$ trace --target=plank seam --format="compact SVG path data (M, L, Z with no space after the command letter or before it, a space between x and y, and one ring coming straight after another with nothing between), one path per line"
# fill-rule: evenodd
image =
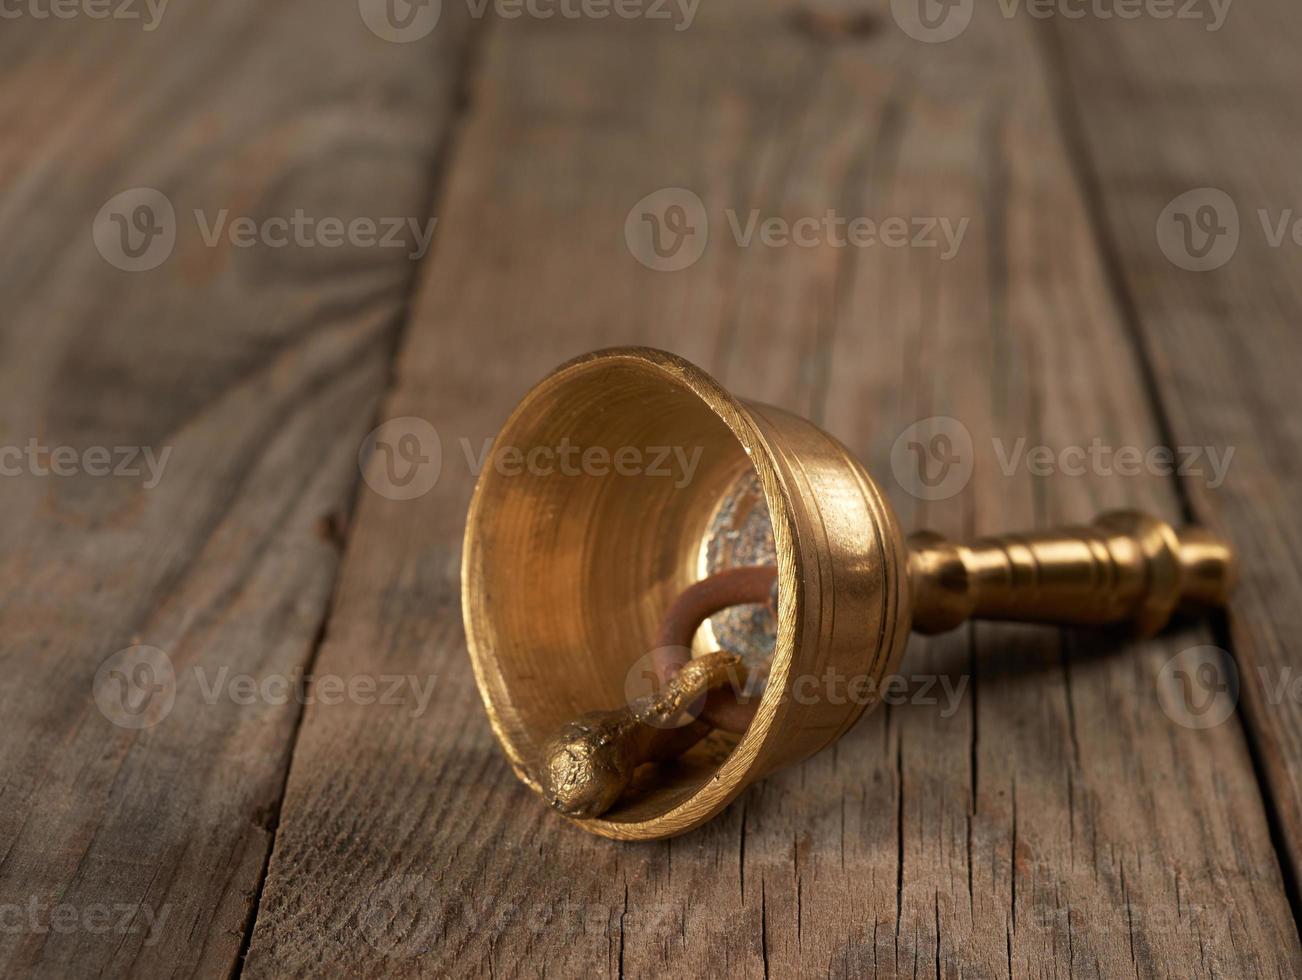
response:
M1056 27L1047 22L1032 28L1051 89L1051 99L1073 173L1081 193L1095 245L1110 294L1118 310L1122 329L1131 346L1136 364L1160 439L1167 448L1175 446L1174 427L1159 384L1154 353L1146 338L1139 307L1123 272L1116 236L1107 217L1101 183L1088 144L1077 99L1065 71L1066 51ZM1269 837L1295 927L1302 931L1302 892L1290 857L1278 801L1269 780L1260 748L1262 737L1248 711L1238 720L1256 781ZM1183 521L1195 524L1199 515L1185 479L1174 473L1170 479ZM1228 652L1238 665L1239 659L1224 612L1210 619L1210 627L1215 644Z
M449 90L449 115L445 133L435 154L427 192L418 209L426 214L433 213L435 204L446 187L456 149L473 108L472 81L478 70L481 52L491 19L471 19L461 46L461 52ZM306 705L300 704L288 742L287 760L280 788L266 827L270 839L245 924L240 946L229 976L231 980L241 979L255 933L276 844L281 815L306 712ZM323 610L320 622L304 667L304 676L311 676L325 643L334 614L341 579L361 492L361 480L355 477L350 496L344 508L341 533L337 543L340 553L330 597ZM391 395L397 377L395 368L410 324L410 315L425 263L433 261L438 249L432 246L409 278L385 357L390 367L387 386L377 399L373 426L380 424L386 399Z

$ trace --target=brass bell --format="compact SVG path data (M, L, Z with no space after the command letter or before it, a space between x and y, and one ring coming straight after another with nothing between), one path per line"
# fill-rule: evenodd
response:
M475 675L493 730L518 776L590 832L617 839L654 840L691 830L720 813L749 783L831 745L878 699L881 680L896 670L911 628L927 633L951 629L971 617L1091 625L1129 622L1142 635L1158 631L1174 613L1223 606L1234 583L1234 559L1230 546L1200 528L1175 529L1159 519L1132 512L1108 513L1088 527L996 537L961 546L923 532L906 541L881 490L845 447L815 425L786 411L733 397L704 372L675 355L644 348L622 348L586 354L564 365L526 394L497 437L493 456L510 451L518 469L484 468L473 496L467 524L462 571L464 621ZM741 662L698 637L691 644L699 661L668 686L634 698L629 689L630 669L657 649L668 610L716 570L721 552L733 563L775 566L776 591L770 624L758 641L772 650L741 734L731 734L690 716L662 726L650 719L679 715ZM607 749L633 762L598 803L568 805L554 782L597 778ZM867 679L865 698L793 697L798 680L830 673ZM731 552L719 546L721 514L732 528L762 529ZM661 474L649 464L662 453L694 465ZM749 493L763 521L737 522L737 505ZM557 758L572 770L556 776Z

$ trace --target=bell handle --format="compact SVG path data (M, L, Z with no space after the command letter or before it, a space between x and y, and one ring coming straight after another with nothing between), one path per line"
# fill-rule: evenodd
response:
M956 544L928 531L917 532L908 538L913 630L928 634L951 630L971 618L1079 625L1131 624L1143 637L1160 631L1176 612L1196 613L1225 605L1236 581L1236 561L1230 544L1198 526L1176 529L1161 519L1135 511L1116 511L1103 514L1088 526L980 538L968 544Z

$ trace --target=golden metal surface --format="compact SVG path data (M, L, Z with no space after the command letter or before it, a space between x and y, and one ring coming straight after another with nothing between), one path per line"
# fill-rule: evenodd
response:
M742 662L735 655L719 652L692 659L664 686L631 702L626 708L589 713L567 724L543 749L539 783L547 803L567 815L592 818L605 812L622 796L639 764L676 758L710 732L708 725L695 719L688 710L712 690L737 681Z
M956 545L926 531L909 536L913 629L925 633L944 632L971 618L1097 625L1131 622L1139 635L1150 635L1160 630L1177 610L1192 613L1224 604L1233 586L1236 571L1230 546L1200 528L1175 529L1162 520L1134 511L1119 511L1101 515L1090 526L984 538L967 545Z
M490 722L517 775L534 790L563 796L566 769L556 770L556 735L595 707L638 703L634 691L654 652L660 616L701 574L701 562L724 504L747 474L754 474L767 507L777 568L777 614L767 683L743 736L679 734L681 756L667 764L639 769L608 812L575 822L591 832L618 839L654 839L688 831L714 816L751 782L830 745L873 703L873 698L793 698L797 679L835 675L868 679L870 696L898 665L910 627L936 633L974 616L1094 624L1131 620L1140 632L1155 632L1174 611L1222 604L1233 582L1230 546L1198 528L1176 531L1160 520L1128 512L1106 515L1087 528L994 538L958 546L923 532L910 538L911 554L882 492L846 448L815 426L777 408L736 399L689 362L657 350L627 348L587 354L563 366L529 392L501 430L490 458L554 460L568 449L581 466L485 467L471 503L463 557L463 610L471 659ZM626 726L609 730L620 744L602 751L663 758L670 742ZM667 475L645 464L652 458L697 461ZM585 814L610 800L566 802Z

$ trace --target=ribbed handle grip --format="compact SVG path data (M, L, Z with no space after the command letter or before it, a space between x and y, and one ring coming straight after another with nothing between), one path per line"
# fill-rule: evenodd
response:
M1235 565L1231 546L1204 529L1193 527L1178 530L1158 518L1132 511L1105 513L1088 526L984 538L966 545L955 544L927 531L909 537L914 630L925 633L943 632L973 618L1088 625L1133 622L1137 631L1145 636L1160 631L1177 609L1191 611L1224 605L1234 585Z

